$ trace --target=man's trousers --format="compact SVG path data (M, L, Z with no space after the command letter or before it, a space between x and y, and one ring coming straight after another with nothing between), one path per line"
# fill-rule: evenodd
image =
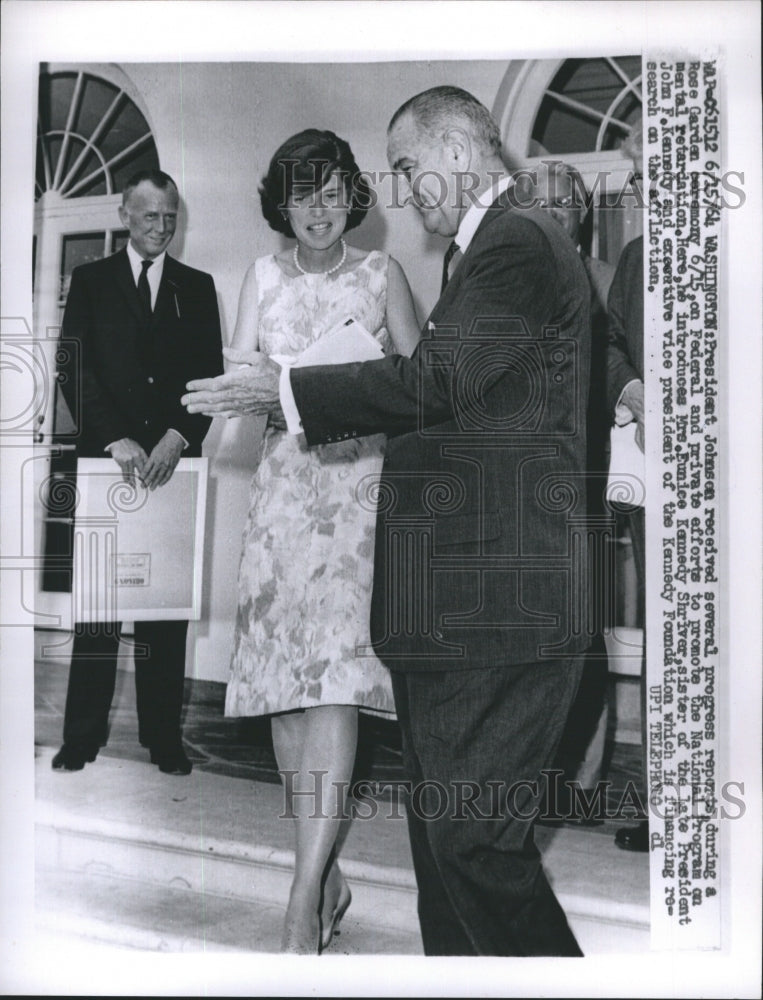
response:
M185 668L187 621L135 622L134 631L135 685L140 744L157 749L175 747L180 741ZM115 623L107 625L76 624L64 719L64 744L96 752L107 740L109 712L114 693L120 632Z
M395 702L402 733L403 760L413 788L407 812L413 860L419 892L419 916L426 955L579 956L581 952L547 880L533 838L533 822L542 788L542 770L550 767L583 671L584 654L569 658L495 668L440 672L392 672Z

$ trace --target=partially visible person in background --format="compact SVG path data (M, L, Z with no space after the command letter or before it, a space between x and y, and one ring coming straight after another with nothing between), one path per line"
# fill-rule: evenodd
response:
M532 172L519 174L518 204L531 204L546 210L565 231L577 248L590 283L591 347L591 376L587 420L587 506L591 524L606 519L607 512L604 499L606 485L610 418L607 413L605 385L606 375L607 299L615 268L607 262L591 256L593 214L590 195L578 170L564 161L544 159ZM595 825L602 821L595 817L600 808L593 793L605 774L605 755L608 718L608 663L603 635L599 631L593 638L587 654L580 685L559 746L554 770L563 772L551 776L542 818L551 822L561 820L580 825ZM596 594L602 595L606 569L600 560L592 581ZM573 781L595 807L591 812L569 786ZM607 610L599 607L599 625L606 625L601 616ZM607 553L600 551L600 559Z
M61 337L78 345L61 372L63 395L77 424L76 451L78 457L112 457L128 480L136 475L151 491L169 482L181 456L198 456L211 419L189 414L179 401L188 378L222 373L221 331L213 277L174 260L166 252L175 232L179 203L178 189L170 176L156 169L135 173L125 184L119 218L129 232L128 246L112 256L74 268L65 310ZM144 621L135 623L135 678L139 740L163 773L187 775L193 768L183 749L181 731L187 621ZM119 634L116 622L103 625L76 623L64 719L63 745L51 762L54 770L75 771L94 761L108 734L108 718L115 687Z
M607 403L610 422L620 426L636 422L635 441L644 452L644 303L643 280L643 237L638 237L626 245L620 257L608 300L609 317L607 351ZM630 507L627 513L639 591L639 602L643 608L645 589L645 512L643 507ZM649 848L649 819L640 821L635 827L621 827L614 836L617 846L630 851L647 852ZM633 160L635 181L639 181L643 175L642 121L640 115L622 148L624 154ZM643 782L647 782L646 682L645 655L641 657L641 717ZM646 632L644 628L644 651L646 647Z

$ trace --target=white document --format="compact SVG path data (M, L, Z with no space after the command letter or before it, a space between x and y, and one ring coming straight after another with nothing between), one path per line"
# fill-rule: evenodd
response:
M80 458L77 464L77 489L79 497L74 523L72 618L77 622L201 619L201 606L208 461L206 457L180 459L169 482L151 492L137 481L133 484L123 483L121 471L112 458Z
M380 345L362 324L352 317L348 317L325 335L318 339L295 358L284 355L273 355L271 359L283 366L301 367L369 361L383 357L383 351Z
M633 421L623 426L613 426L610 433L610 456L609 471L606 490L607 501L630 506L645 507L645 456L635 441L637 422Z

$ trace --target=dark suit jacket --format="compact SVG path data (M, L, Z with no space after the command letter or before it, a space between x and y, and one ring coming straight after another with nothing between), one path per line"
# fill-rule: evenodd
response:
M490 208L429 319L413 358L394 356L363 364L292 369L291 382L309 444L384 431L390 435L379 493L371 638L378 655L392 669L425 670L474 668L531 662L580 651L591 641L581 628L586 600L584 545L580 535L585 516L586 418L590 356L589 283L575 247L555 221L542 212L509 210L503 197Z
M608 473L610 428L611 422L607 406L606 389L607 367L607 335L608 321L606 309L609 289L616 269L606 262L591 257L581 251L580 256L586 270L591 288L590 310L591 320L591 363L588 414L588 515L602 516L606 513L605 496Z
M643 380L644 320L643 265L643 237L638 237L626 245L621 254L610 290L607 309L609 319L607 342L607 401L610 423L614 420L614 413L617 402L625 386L634 379Z
M162 278L150 324L147 330L126 249L110 257L78 267L73 273L65 310L62 331L63 362L58 373L61 387L77 428L77 454L89 457L103 457L105 446L126 436L135 440L149 453L169 428L174 428L190 442L185 456L198 456L211 420L206 416L189 414L179 402L188 380L222 373L221 331L213 277L166 256Z

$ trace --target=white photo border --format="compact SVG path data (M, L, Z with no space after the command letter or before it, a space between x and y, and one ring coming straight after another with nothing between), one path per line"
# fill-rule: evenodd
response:
M670 49L697 56L720 49L725 161L745 173L746 206L725 218L723 329L732 331L725 349L727 443L722 461L727 503L724 573L727 585L722 616L727 686L722 728L731 735L726 751L725 773L745 782L746 818L729 831L730 860L724 873L724 943L721 952L604 957L578 963L557 959L415 959L379 956L284 963L280 957L134 954L103 948L84 958L76 949L35 953L33 927L33 822L34 812L32 643L26 629L5 627L0 635L0 744L2 867L0 984L10 993L296 995L306 990L317 995L654 996L759 996L760 939L761 561L761 290L760 11L755 2L435 2L356 3L242 2L47 2L8 0L2 5L2 317L31 319L32 197L37 72L40 61L374 61L407 59L532 58ZM19 459L11 447L0 448L2 484L14 483ZM0 575L0 601L11 598L7 573ZM13 530L13 514L4 504L2 534Z

